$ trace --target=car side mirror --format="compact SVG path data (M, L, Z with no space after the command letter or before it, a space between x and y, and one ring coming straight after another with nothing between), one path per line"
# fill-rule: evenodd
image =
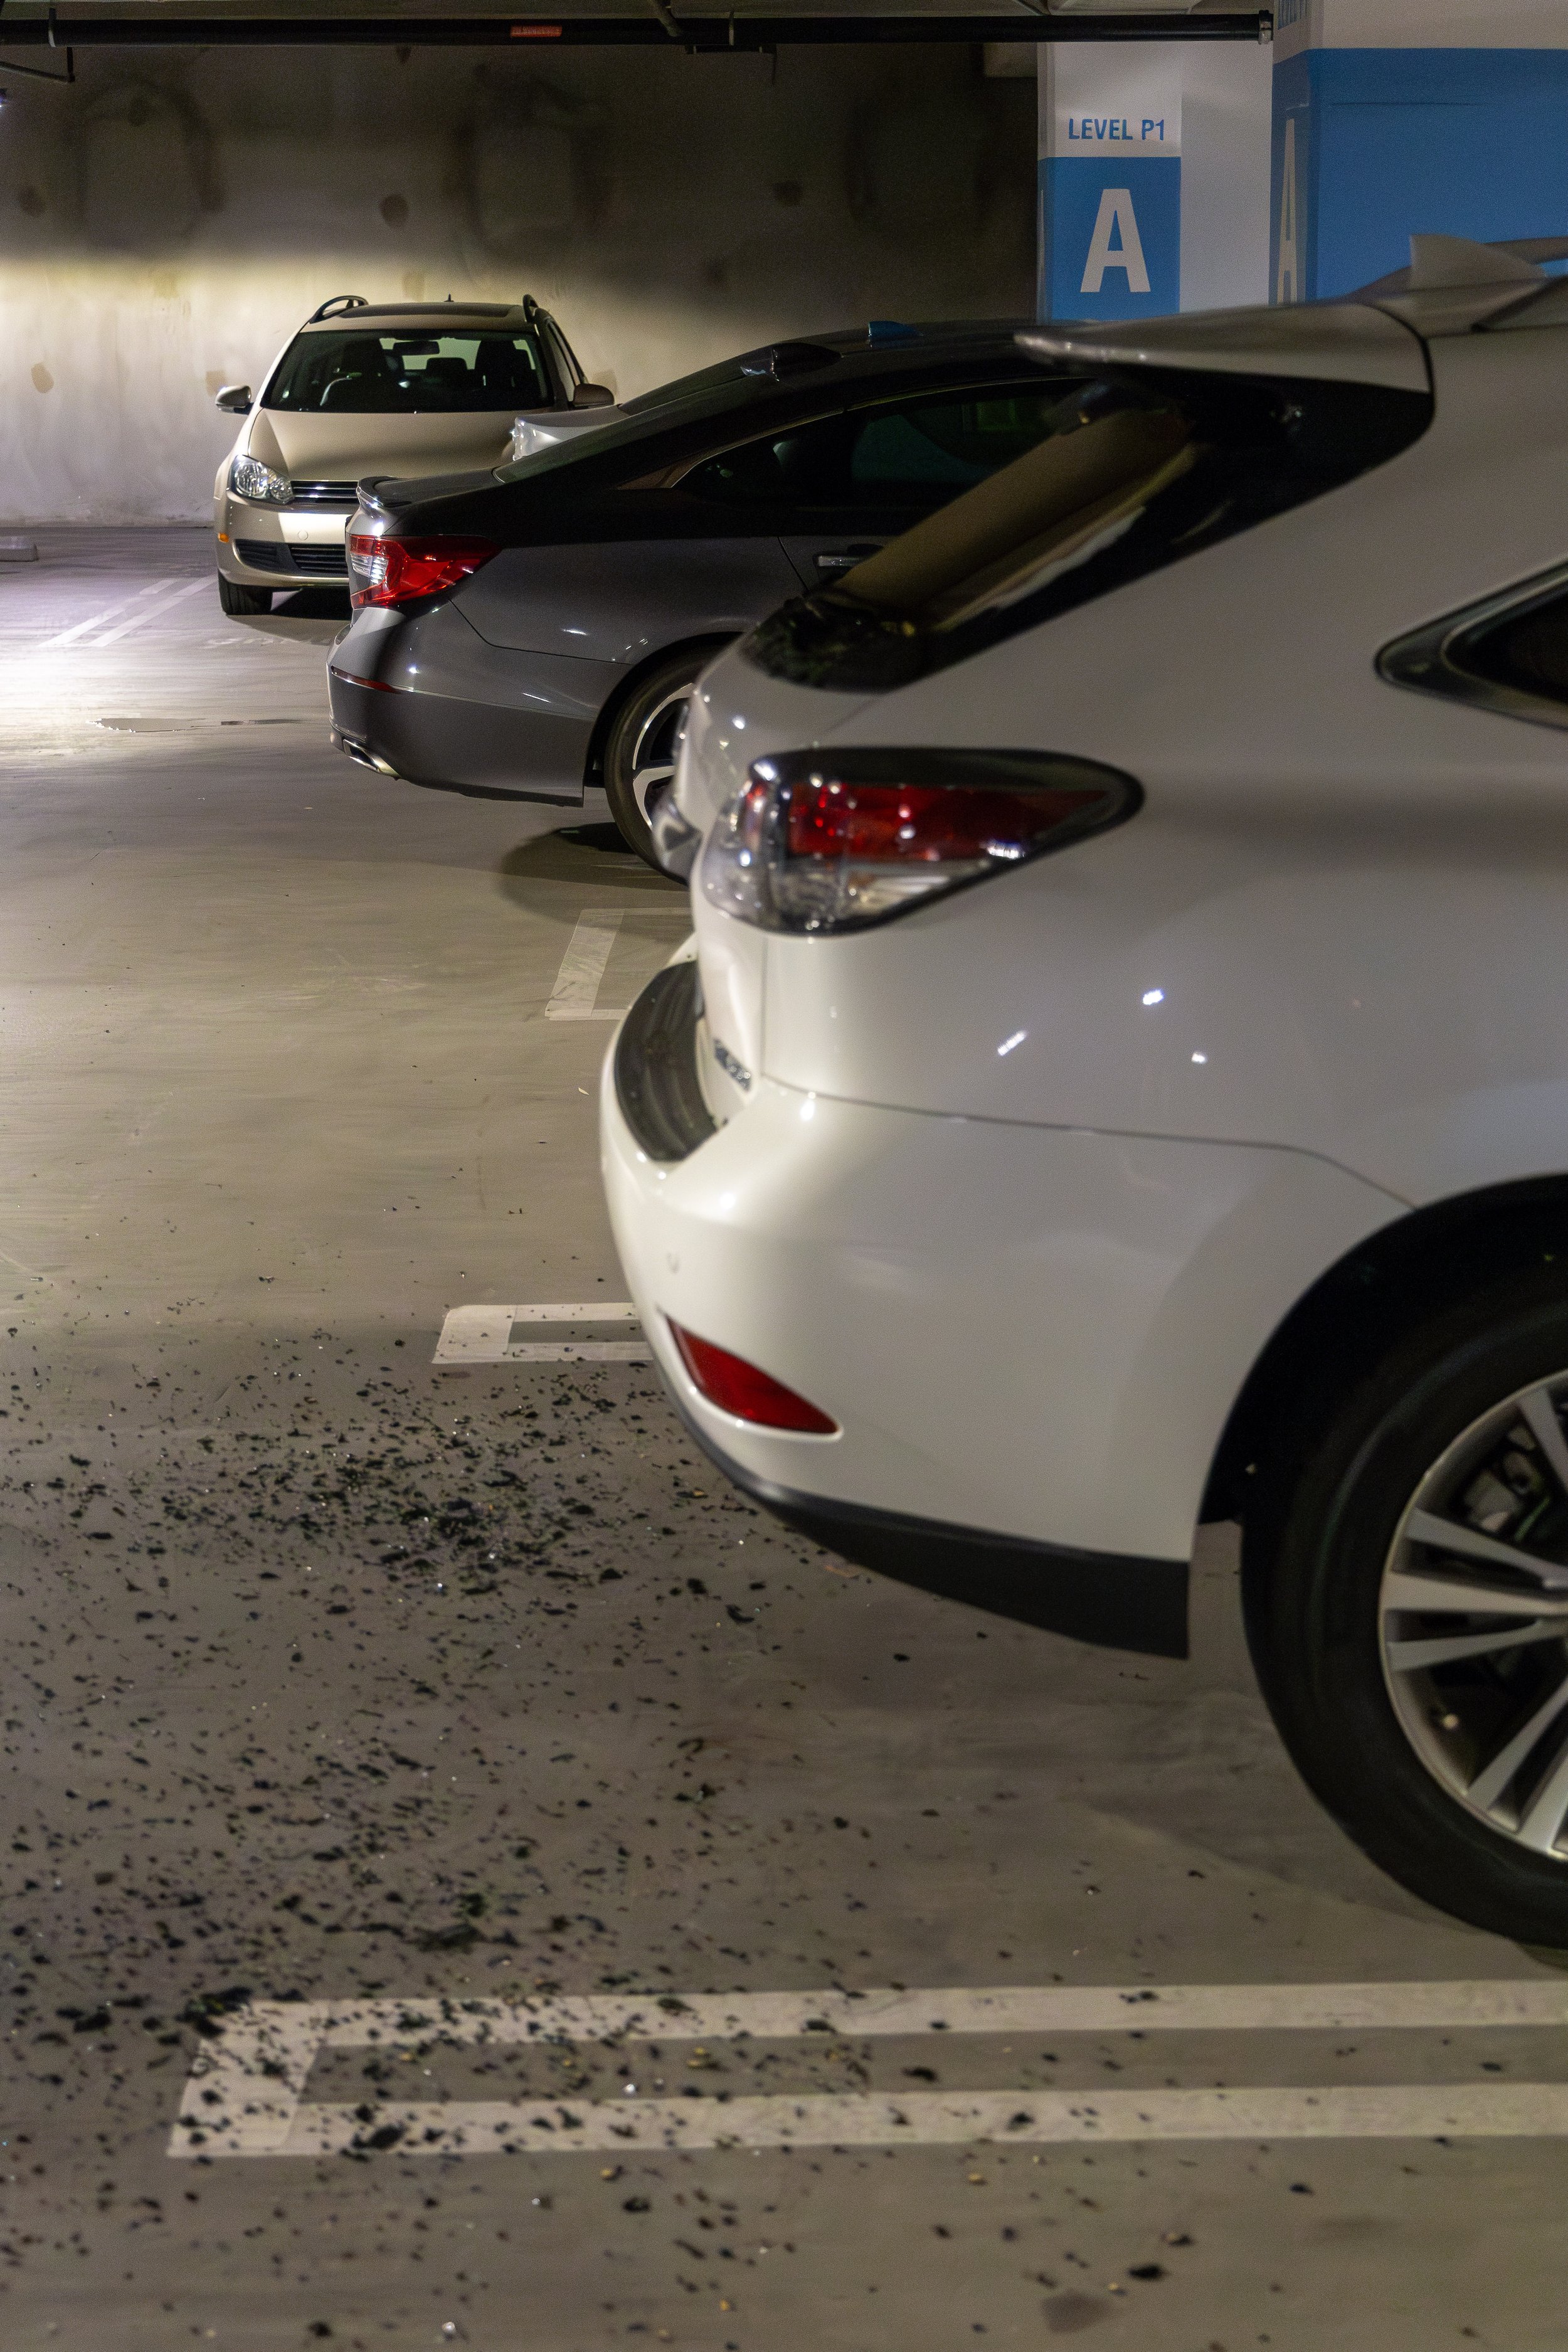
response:
M615 404L615 395L605 385L584 381L574 388L570 405L574 409L596 408Z
M221 387L216 394L215 405L220 412L240 415L247 414L253 404L252 387L241 384L231 384Z

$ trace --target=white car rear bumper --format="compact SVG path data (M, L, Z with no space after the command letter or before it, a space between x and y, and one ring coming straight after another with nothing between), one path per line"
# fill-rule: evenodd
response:
M795 1511L873 1516L1125 1563L1185 1563L1207 1475L1237 1392L1276 1326L1315 1277L1405 1205L1327 1161L1301 1152L1031 1127L866 1107L756 1080L744 1110L682 1159L658 1161L638 1144L616 1087L616 1042L605 1062L602 1105L603 1170L616 1242L647 1333L669 1387L698 1436L744 1485ZM754 1363L835 1418L840 1433L818 1438L763 1429L714 1408L693 1386L668 1331L670 1320Z

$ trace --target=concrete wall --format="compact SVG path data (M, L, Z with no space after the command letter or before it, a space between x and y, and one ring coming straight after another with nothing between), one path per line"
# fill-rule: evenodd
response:
M541 59L503 52L257 50L81 52L74 89L6 78L0 156L0 520L194 519L208 510L213 472L235 429L210 404L220 382L258 381L297 324L328 294L509 299L531 290L557 313L588 370L626 395L768 336L890 317L1028 315L1034 296L1034 89L1029 81L984 79L977 50L944 47L786 52L776 59L576 50Z

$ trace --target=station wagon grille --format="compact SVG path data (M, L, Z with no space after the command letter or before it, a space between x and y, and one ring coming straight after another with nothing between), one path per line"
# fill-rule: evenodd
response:
M239 562L253 569L289 576L346 580L346 558L342 544L319 545L235 539L233 546Z
M357 484L353 481L308 480L295 479L292 484L292 503L310 505L318 509L352 511L357 504Z

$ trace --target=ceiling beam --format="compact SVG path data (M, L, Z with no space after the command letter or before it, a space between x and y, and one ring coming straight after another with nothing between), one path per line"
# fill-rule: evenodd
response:
M531 16L284 15L271 16L198 16L161 9L156 15L60 14L53 8L26 17L5 9L0 23L0 48L272 46L521 47L537 46L672 46L667 5L656 15ZM1110 15L922 15L679 16L677 37L689 53L771 51L784 46L1008 42L1267 41L1272 37L1272 11L1254 9L1178 16L1153 10Z

